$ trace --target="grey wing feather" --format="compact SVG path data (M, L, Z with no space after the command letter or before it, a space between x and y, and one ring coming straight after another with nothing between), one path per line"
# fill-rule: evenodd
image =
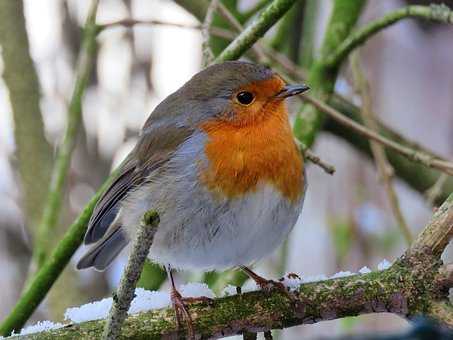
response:
M141 176L138 176L137 170L135 164L132 160L127 159L122 167L118 176L99 200L90 219L88 226L88 230L85 236L84 243L89 244L99 241L105 234L117 215L119 208L119 204L121 201L133 187L139 184Z
M93 267L100 271L105 270L108 266L123 249L128 243L129 239L122 229L119 226L106 235L102 241L98 244L94 245L80 260L77 265L77 269L83 269Z

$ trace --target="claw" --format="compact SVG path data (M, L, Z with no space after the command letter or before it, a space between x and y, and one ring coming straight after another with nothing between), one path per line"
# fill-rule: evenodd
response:
M177 290L173 288L170 295L172 304L175 311L176 320L177 322L177 327L179 331L182 327L181 326L183 318L185 320L188 332L188 339L195 339L195 332L193 326L193 321L186 305L185 300L181 295Z
M257 285L264 291L268 293L272 291L272 290L276 290L284 294L293 304L295 309L302 318L305 308L302 302L296 295L289 291L287 287L281 282L266 279L260 276L247 267L244 266L240 269L244 270L247 275L256 282Z

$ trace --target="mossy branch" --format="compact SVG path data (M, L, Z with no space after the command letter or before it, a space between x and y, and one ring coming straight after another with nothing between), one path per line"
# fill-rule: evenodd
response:
M433 4L429 6L422 6L414 5L401 8L390 13L377 20L370 22L370 23L354 32L338 46L334 52L325 60L325 66L330 67L336 67L356 48L367 41L370 37L397 22L403 19L412 18L419 18L427 20L450 24L453 24L453 12L445 4L439 5Z
M239 58L244 53L274 25L291 7L298 0L274 0L268 7L261 12L256 20L250 25L235 39L226 47L216 59L215 62L220 62L228 60L233 60Z
M453 229L453 193L437 211L409 250L393 263L389 269L365 274L303 284L295 292L304 305L304 312L296 311L287 296L277 291L267 293L260 291L216 299L212 304L198 303L189 306L197 338L225 337L230 335L284 328L302 324L306 324L369 313L389 312L408 318L421 314L435 316L448 326L453 328L453 317L450 306L447 301L449 288L453 285L452 269L443 265L440 259L441 253L451 238ZM173 309L164 309L139 314L128 317L122 327L121 339L131 339L144 338L148 339L175 338L185 335L186 329L181 329L178 335ZM71 325L53 331L18 337L18 339L71 339L75 337L86 339L98 339L102 333L104 320Z
M37 237L34 249L33 258L38 269L42 266L46 260L49 253L52 248L51 235L57 225L63 199L65 180L69 170L72 152L75 146L77 136L81 122L82 100L91 72L96 49L96 37L97 27L95 21L98 4L98 0L93 0L92 6L86 21L82 43L82 47L78 62L75 85L68 110L66 131L65 132L62 144L59 148L52 173L51 181L48 195L41 220L38 226Z
M135 288L143 269L145 261L147 257L160 221L158 213L154 211L148 211L144 216L138 228L137 234L132 246L132 249L126 267L124 271L108 317L104 327L102 338L106 340L114 340L118 338L121 333L121 329L134 296Z

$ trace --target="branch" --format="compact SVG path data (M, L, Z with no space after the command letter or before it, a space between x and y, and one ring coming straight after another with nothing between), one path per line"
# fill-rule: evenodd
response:
M349 1L335 0L332 12L321 47L320 54L310 68L307 82L311 86L311 95L323 101L327 101L332 94L334 89L334 84L338 74L338 68L328 68L324 66L324 61L348 35L356 23L366 2L362 0L351 0ZM317 134L323 125L325 115L314 107L310 105L305 105L301 114L297 116L294 125L294 132L296 137L307 147L311 147Z
M384 146L373 140L370 140L370 146L380 178L382 181L395 219L402 234L405 239L408 246L412 243L412 235L401 210L399 201L393 185L394 170L386 156ZM351 67L355 86L362 99L362 115L365 127L375 132L378 131L378 127L372 105L369 83L365 77L361 68L359 59L358 52L351 55Z
M96 46L96 29L95 20L99 0L94 0L86 21L84 34L82 44L82 49L79 57L77 69L77 75L71 100L68 110L68 121L63 141L59 149L54 166L48 195L41 220L38 226L38 237L35 245L33 257L39 269L43 265L52 246L51 241L51 235L58 221L60 211L63 200L63 196L65 180L70 166L72 152L75 146L77 135L81 121L81 104L83 95L92 69Z
M248 332L266 331L283 328L369 313L388 312L407 317L423 314L438 315L448 326L453 327L451 308L447 301L449 289L453 283L451 271L445 269L440 259L441 252L449 241L453 227L453 193L437 212L412 247L388 269L376 272L302 284L295 289L295 293L304 305L304 313L296 311L286 295L278 291L267 293L258 291L216 299L213 303L194 303L189 306L197 338L223 337ZM171 309L155 310L131 316L125 320L122 331L122 338L126 339L145 338L149 339L176 338L184 335L177 332L174 316L174 311ZM75 336L85 339L97 339L102 332L104 320L70 325L63 328L39 334L41 339L67 339ZM22 336L17 339L30 339L31 336Z
M353 33L339 45L335 51L325 60L325 65L328 67L338 67L350 52L365 42L375 34L395 23L403 19L410 18L418 18L445 23L453 24L453 13L445 4L439 5L433 4L429 6L420 6L414 5L401 8L384 16L380 19L374 21Z
M423 194L435 184L442 175L439 171L411 161L397 152L386 147L386 154L395 171L397 176L413 188ZM352 147L370 157L372 155L369 145L369 140L358 133L335 120L329 117L324 126L324 130L337 136L350 143ZM381 122L378 122L380 134L398 143L410 148L435 157L441 157L435 153L404 137ZM331 106L359 124L363 123L360 113L358 108L339 96L334 96L327 102ZM440 193L435 200L435 204L441 204L453 190L453 177L449 176L443 185Z
M378 142L408 158L409 160L421 163L428 167L434 168L450 175L453 175L453 163L445 160L433 157L433 156L405 146L387 138L369 129L349 118L333 108L319 100L311 96L306 95L302 95L303 100L307 101L319 110L323 112L339 122L353 129L357 132L368 138Z
M228 60L233 60L239 58L244 53L259 39L286 13L297 0L274 0L266 9L262 11L256 20L250 25L232 42L227 46L217 58L215 62L220 62Z
M202 45L203 60L202 63L204 67L210 64L214 59L214 54L211 48L209 43L210 37L210 31L215 12L220 2L219 0L212 0L207 10L206 16L204 21L201 27L201 32L203 40Z
M113 340L117 339L121 332L122 325L127 316L130 305L134 297L135 288L141 274L159 223L159 215L155 212L147 212L144 217L138 229L137 233L127 265L123 272L121 280L108 317L104 329L102 338L108 340Z
M107 29L116 27L120 26L121 27L132 27L138 25L166 26L187 29L193 29L198 30L202 28L202 26L198 24L193 25L191 24L176 23L163 21L159 20L141 20L129 18L119 20L96 25L98 33Z

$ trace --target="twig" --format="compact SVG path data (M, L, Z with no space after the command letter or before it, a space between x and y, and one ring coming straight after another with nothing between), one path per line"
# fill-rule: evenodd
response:
M421 163L428 167L431 167L450 175L453 175L453 163L442 159L438 159L428 154L410 148L388 139L385 137L367 128L344 115L330 106L311 96L302 94L299 98L310 103L319 110L327 114L334 119L346 126L365 136L378 142L385 146L394 150L413 161Z
M119 26L126 27L132 27L138 25L164 26L174 27L178 28L199 30L202 29L202 25L198 24L189 24L179 23L167 22L159 20L141 20L137 19L127 18L128 19L123 19L115 21L96 25L98 33L106 29L115 27Z
M438 198L442 193L442 189L448 179L448 175L444 173L442 173L432 187L428 189L425 193L428 203L432 206L434 205Z
M403 180L410 186L417 191L423 194L429 188L433 186L442 173L435 169L429 168L420 163L414 163L399 153L387 148L386 154L394 168L398 177ZM361 152L366 156L371 157L371 151L369 147L369 140L353 130L345 128L344 125L329 117L324 125L324 131L328 132L342 139L347 142L356 150ZM442 157L417 143L408 139L383 123L379 120L379 132L388 138L413 149L429 154L433 157L438 158ZM340 96L334 95L327 103L348 117L359 123L363 122L358 107L352 104ZM435 204L440 205L448 196L453 190L453 177L449 176L442 189L441 193L436 199Z
M385 153L385 148L380 144L374 140L370 140L370 147L381 179L384 184L384 187L394 216L400 230L405 239L408 246L412 243L412 237L411 232L402 213L397 195L396 194L393 184L394 170L389 162ZM362 109L361 111L364 123L364 126L373 131L378 131L378 126L375 119L375 115L373 111L372 106L369 84L365 77L361 68L359 58L357 53L353 53L351 56L351 65L356 91L361 95L362 101Z
M219 0L212 0L207 10L206 16L201 28L201 32L203 40L202 44L203 60L203 65L205 66L209 65L213 61L215 57L213 52L210 46L210 30L214 16L214 14L217 9L219 5Z
M43 264L51 248L51 234L57 224L63 200L64 183L70 166L71 155L76 143L76 139L81 120L81 102L92 68L96 47L96 31L95 20L99 0L93 0L85 26L85 32L83 37L81 53L79 57L77 69L77 75L71 100L68 110L68 121L63 141L59 149L55 163L52 172L50 187L42 218L38 226L38 236L33 257L39 269Z
M160 220L157 212L150 211L145 214L138 229L135 241L134 241L127 265L124 271L108 317L104 328L103 339L108 340L114 340L118 339L121 332L122 325L127 316L128 311L135 294L134 293L136 285L140 277L142 271L157 229Z
M256 20L243 31L240 34L235 40L228 45L216 59L217 62L236 59L242 55L246 51L271 28L291 7L297 0L275 0L264 10L260 14Z
M414 5L401 8L384 16L381 18L370 23L354 32L338 46L336 50L325 60L325 65L329 67L334 67L340 64L351 51L363 43L367 41L370 37L400 20L413 17L445 23L453 24L453 13L445 4L439 5L433 4L429 6L422 6Z
M223 298L217 298L214 303L198 303L189 305L197 338L215 338L238 334L282 328L368 313L388 312L408 317L423 314L428 314L438 317L447 325L453 326L451 306L447 303L448 291L452 284L452 276L441 263L440 256L450 239L453 228L453 193L439 209L411 248L389 268L381 271L302 284L293 291L304 304L304 314L296 311L285 295L278 291L266 292L260 291L250 292ZM162 310L155 310L135 315L127 319L123 327L129 338L177 338L178 332L173 310L169 308ZM76 334L80 338L98 338L104 328L104 320L77 324L43 333L42 339L59 339L70 338ZM27 339L26 335L17 340Z
M294 140L299 149L302 154L314 164L317 165L323 169L327 174L332 175L336 172L335 167L321 160L319 156L318 156L312 151L307 147L303 145L300 141L295 138Z

